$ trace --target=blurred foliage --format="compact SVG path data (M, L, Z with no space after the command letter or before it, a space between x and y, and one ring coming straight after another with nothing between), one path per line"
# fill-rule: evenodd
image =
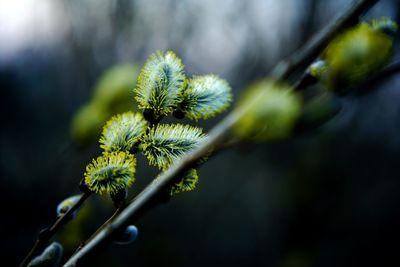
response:
M290 136L297 121L301 114L303 105L301 95L295 92L289 85L284 82L279 81L266 80L254 84L245 90L238 103L237 112L244 110L245 114L234 126L234 133L240 138L257 141L265 141L277 139L283 139Z
M309 132L321 126L326 123L331 119L335 118L336 115L340 112L342 108L342 104L340 100L336 98L333 94L323 91L325 92L320 92L310 100L305 103L301 115L296 123L295 127L295 131L299 133ZM323 90L321 87L319 91Z
M136 239L138 235L138 231L137 227L133 225L130 225L126 227L125 230L120 233L118 233L114 240L114 243L118 244L123 245L131 243L136 240Z
M390 61L393 53L393 37L379 28L375 28L370 23L362 22L340 34L329 44L324 53L328 67L327 66L324 80L327 87L332 91L341 92L345 91L348 87L355 86L359 84L378 72ZM379 20L373 20L375 27ZM393 27L393 32L397 29ZM387 21L384 17L382 20Z
M138 68L130 65L119 65L112 67L101 76L94 89L93 95L90 101L82 106L75 114L71 124L71 135L74 141L79 144L84 145L96 139L100 136L101 130L108 119L114 115L125 111L134 110L136 105L132 104L134 100L132 90L135 85L138 72Z

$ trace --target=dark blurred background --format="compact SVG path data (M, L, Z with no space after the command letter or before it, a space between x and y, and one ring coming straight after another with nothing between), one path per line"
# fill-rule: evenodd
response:
M109 69L124 63L138 69L154 50L173 50L181 57L189 75L212 73L220 75L232 85L235 98L246 85L265 75L276 62L304 44L311 34L322 27L353 1L347 0L249 0L245 1L181 0L20 0L12 1L0 0L0 111L2 115L0 137L0 199L1 207L0 244L3 266L16 266L33 244L39 230L53 222L57 204L68 196L79 193L77 187L87 163L101 153L96 139L91 136L79 139L71 126L79 109L90 101L98 87ZM344 107L339 115L319 129L283 142L247 146L226 151L209 160L199 171L200 183L194 192L181 194L148 213L137 222L140 233L136 242L127 246L112 245L92 262L92 266L274 266L282 267L329 266L399 266L400 232L400 179L399 174L400 142L400 76L395 74L378 84L366 95L340 98ZM94 196L85 206L74 222L64 228L54 239L64 244L66 257L112 213L112 206L107 197ZM381 0L365 17L390 16L399 21L400 3L396 0ZM132 196L154 178L157 170L146 166L146 160L139 156L137 182L130 192ZM223 116L199 124L209 130ZM397 37L395 58L399 59L399 43ZM82 119L81 127L93 122ZM131 78L133 85L137 74L132 72ZM114 84L112 77L107 84Z

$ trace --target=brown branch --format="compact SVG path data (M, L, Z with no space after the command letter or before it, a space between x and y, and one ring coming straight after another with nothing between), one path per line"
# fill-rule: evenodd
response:
M75 266L84 258L100 247L105 245L112 240L115 233L130 222L138 218L139 214L147 207L149 203L154 202L162 191L179 177L183 172L196 164L196 162L209 153L220 144L227 140L231 129L245 114L252 102L248 106L233 110L228 116L212 129L208 137L199 147L188 154L178 163L174 165L154 180L138 195L133 200L117 217L102 230L88 243L65 263L64 267L68 267ZM332 38L340 31L366 11L379 0L358 0L346 11L342 13L339 17L327 26L306 44L303 48L296 52L287 60L281 62L271 72L270 77L279 80L285 80L296 71L302 71L317 57Z

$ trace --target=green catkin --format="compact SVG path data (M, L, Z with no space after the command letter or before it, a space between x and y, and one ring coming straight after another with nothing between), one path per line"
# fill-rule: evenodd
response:
M136 97L140 108L146 110L151 110L155 118L167 115L182 101L182 91L186 81L186 77L184 71L184 66L179 58L171 50L165 53L158 51L154 54L152 54L143 67L139 75L137 85L135 89Z
M140 72L135 89L136 99L140 108L144 110L144 115L132 112L126 112L112 117L104 126L100 140L100 146L104 151L103 155L93 160L87 167L84 175L86 184L91 191L101 194L106 192L112 195L132 185L136 169L136 158L130 153L136 153L136 148L143 153L148 160L150 165L155 166L164 171L190 151L198 146L206 137L201 129L190 125L176 124L158 124L161 118L175 111L181 111L190 119L194 120L211 118L226 110L232 102L232 89L226 81L213 74L192 77L188 82L184 72L184 66L179 58L172 51L164 52L158 51L150 56ZM193 190L198 182L197 170L193 168L184 173L179 181L170 187L170 195Z
M176 161L182 158L184 154L198 146L198 144L206 138L206 136L201 129L193 126L180 124L162 124L154 127L144 136L140 148L149 161L149 165L157 166L160 170L165 170Z
M89 189L96 193L102 194L106 192L114 195L118 190L130 187L136 179L134 177L136 169L136 158L132 155L126 152L121 151L119 152L106 152L101 156L94 160L89 164L87 165L85 175L85 181Z
M245 114L234 126L233 131L239 138L256 141L265 141L286 138L290 135L297 120L301 114L302 106L302 101L300 96L296 93L286 84L282 82L269 80L255 83L247 89L239 100L237 110L245 109Z
M324 53L324 55L328 68L326 75L322 81L330 91L341 92L348 88L361 83L381 70L390 60L393 52L393 37L384 31L391 29L395 32L397 28L395 22L389 23L389 20L373 20L370 24L363 22L351 28L339 35L329 44Z
M211 75L194 76L188 80L187 86L183 92L183 100L180 106L186 117L196 120L212 118L226 110L232 102L232 92L231 88L227 82L217 76L210 74Z
M111 118L106 124L103 129L102 135L100 139L100 146L103 150L107 152L118 151L129 151L134 145L138 143L141 137L145 133L147 126L147 122L140 113L127 112L125 113L119 114Z
M171 186L170 191L170 195L172 195L183 192L187 192L192 191L195 189L199 179L198 177L197 170L195 169L190 169L190 170L186 172L180 180L180 181Z

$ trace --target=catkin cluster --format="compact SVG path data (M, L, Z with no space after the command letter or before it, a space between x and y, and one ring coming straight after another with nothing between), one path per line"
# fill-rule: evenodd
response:
M159 51L149 57L140 72L134 92L139 106L143 113L129 111L112 117L104 126L100 140L100 146L103 150L103 154L91 162L86 168L84 181L90 190L99 194L108 193L115 195L122 189L128 188L135 181L136 161L136 154L140 152L147 158L149 164L163 171L179 160L189 151L197 147L207 136L201 128L184 124L165 124L159 123L163 118L171 114L178 118L186 117L193 120L206 119L216 116L227 109L232 101L231 89L228 83L215 75L204 75L187 78L181 60L171 51L164 53ZM191 169L185 173L181 179L170 187L169 191L171 195L176 193L193 190L198 182L197 169Z

